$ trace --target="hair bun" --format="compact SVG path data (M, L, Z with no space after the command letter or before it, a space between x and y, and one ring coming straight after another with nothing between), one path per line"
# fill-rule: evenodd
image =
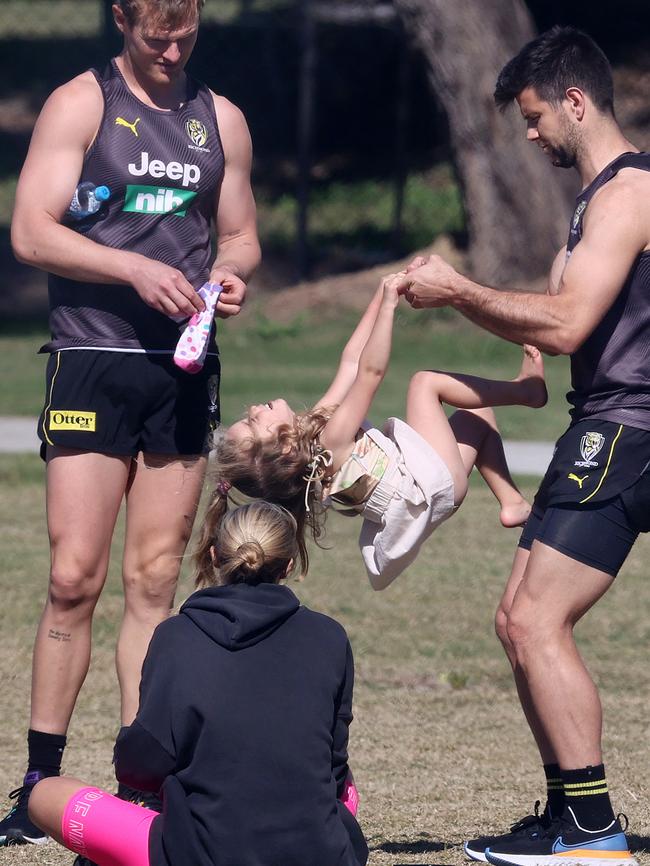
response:
M237 549L236 554L240 561L241 565L251 572L256 572L263 566L265 559L264 551L261 545L258 541L253 540L242 543Z

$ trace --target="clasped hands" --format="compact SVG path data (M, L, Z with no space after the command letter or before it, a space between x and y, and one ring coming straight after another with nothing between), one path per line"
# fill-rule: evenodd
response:
M449 304L455 295L454 281L458 278L458 273L443 259L437 255L432 255L427 257L419 256L413 259L405 270L396 275L398 294L403 295L413 308L428 308L445 306Z

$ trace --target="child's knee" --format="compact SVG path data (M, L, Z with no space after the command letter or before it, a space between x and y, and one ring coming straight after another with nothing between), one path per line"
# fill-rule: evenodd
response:
M422 370L415 373L411 378L408 389L408 402L425 400L428 402L438 398L439 390L440 375L437 371L427 370Z

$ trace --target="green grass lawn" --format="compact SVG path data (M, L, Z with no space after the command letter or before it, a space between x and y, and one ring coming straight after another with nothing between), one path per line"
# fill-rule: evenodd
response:
M336 368L340 352L356 321L356 316L348 311L320 322L315 313L307 311L288 324L278 324L253 313L244 318L218 322L223 369L222 400L224 422L228 423L237 418L248 404L283 396L298 409L312 405L326 388ZM398 310L394 332L394 346L390 369L372 408L371 419L377 424L392 414L403 417L407 384L410 376L419 369L444 369L500 378L513 378L520 366L521 348L491 336L451 313L444 311L413 311L405 305ZM0 401L0 415L37 415L43 398L45 356L35 354L47 337L46 332L37 330L26 334L6 333L0 337L0 381L4 382ZM498 416L505 438L554 440L567 424L565 396L568 385L568 363L566 358L548 358L547 375L550 397L548 406L539 411L518 407L498 409Z
M499 527L495 502L478 478L458 514L438 529L412 568L383 593L371 592L356 547L357 520L330 515L325 550L314 550L308 579L290 584L303 603L340 619L350 635L356 660L355 719L351 728L350 758L362 795L360 819L371 846L370 866L463 864L462 838L504 828L528 810L543 791L543 775L518 705L507 664L492 632L492 617L510 562L518 533ZM650 856L644 853L650 834L650 786L648 782L647 704L650 679L646 662L650 600L647 585L648 537L641 538L612 589L578 628L579 641L601 691L605 714L605 757L614 805L627 813L641 866L650 866ZM3 552L0 673L3 685L1 800L18 784L23 768L28 709L31 646L45 591L48 557L44 517L43 468L37 457L0 456L0 548ZM112 788L111 751L117 728L118 701L112 654L123 603L118 572L120 529L107 586L95 616L93 662L73 718L64 765L67 772ZM71 856L53 844L40 849L0 849L0 865L70 866ZM192 590L187 565L177 601ZM524 490L530 495L534 486L523 479Z
M103 17L101 0L0 0L0 39L13 37L44 38L60 37L68 39L72 36L87 37L97 36L101 31ZM242 0L208 0L202 17L205 22L220 23L230 23L242 12ZM249 4L250 12L265 12L286 7L284 0L252 0Z
M383 179L337 180L314 184L311 194L308 218L310 248L316 260L352 257L372 259L385 256L393 241L393 214L395 194L393 183ZM443 233L461 232L465 225L460 193L450 165L442 163L427 171L411 173L405 182L400 245L403 250L419 249L431 243L432 239ZM273 194L264 184L262 175L254 183L261 240L265 251L290 254L295 241L297 202L292 193Z

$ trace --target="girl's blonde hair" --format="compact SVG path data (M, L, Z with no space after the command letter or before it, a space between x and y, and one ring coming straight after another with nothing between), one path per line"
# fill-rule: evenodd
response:
M198 586L230 585L240 583L255 585L262 583L276 583L290 573L298 553L296 534L297 530L296 521L288 511L280 506L264 501L256 501L236 508L226 513L215 528L205 521L201 531L200 548L207 547L208 557L198 551L194 558L197 566L196 582Z
M212 474L215 486L205 519L212 527L216 527L227 511L228 489L231 485L246 496L274 503L288 510L296 520L298 555L302 575L307 575L309 560L305 538L308 529L316 544L322 535L324 523L324 510L321 499L321 484L325 476L325 467L316 461L314 483L307 483L319 451L318 436L331 416L333 409L318 408L297 415L293 423L281 425L274 438L262 440L252 436L244 441L235 442L220 434L215 439L215 468Z

